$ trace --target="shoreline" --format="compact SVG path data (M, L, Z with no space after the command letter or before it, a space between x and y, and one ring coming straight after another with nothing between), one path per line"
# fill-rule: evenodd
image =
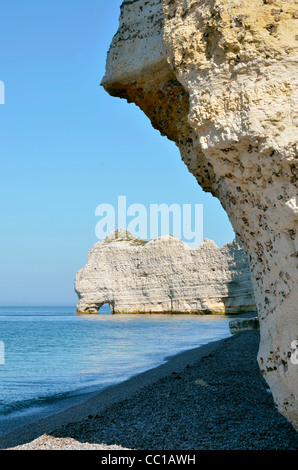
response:
M204 327L202 336L198 330L198 335L191 334L191 341L185 340L181 335L179 340L180 327L176 332L178 340L175 344L175 336L170 331L171 346L163 342L151 350L146 344L146 351L142 352L143 346L139 340L140 353L132 354L129 359L117 368L117 363L113 361L111 370L107 364L107 381L103 375L106 366L99 357L100 369L96 370L91 380L83 380L77 380L75 386L70 382L70 386L52 387L54 391L58 389L59 393L52 393L43 386L42 393L33 392L33 396L37 396L37 400L30 400L22 399L22 394L15 390L15 397L11 398L12 407L10 405L8 396L7 406L1 406L0 429L0 443L2 438L20 427L57 413L83 402L103 389L116 384L142 372L155 367L165 362L170 354L175 354L189 348L194 348L208 342L223 338L230 334L228 324L229 320L236 317L228 316L223 322L219 321L220 328L214 334L210 325L210 333L204 333ZM98 315L93 315L94 320L101 317L105 323L117 324L117 318ZM212 324L213 320L205 316L199 319L198 325L203 324ZM60 372L64 375L64 368L68 368L67 359L60 359ZM173 320L173 329L175 333L175 325L185 321L180 315L177 321L171 316ZM148 321L153 323L159 328L154 316ZM115 374L111 371L116 367ZM121 323L121 316L117 316ZM192 318L190 322L197 321ZM238 314L236 318L243 316ZM108 357L106 363L110 363ZM129 332L133 330L129 327ZM167 324L168 319L164 320Z
M185 367L185 363L192 363L198 360L203 356L212 353L217 346L227 338L207 343L198 347L165 357L166 362L157 366L147 370L115 385L111 385L97 392L83 393L78 397L79 403L73 405L73 397L68 400L72 403L63 410L33 421L28 424L19 426L15 429L7 433L0 436L0 450L10 447L18 446L29 442L43 434L48 433L55 428L63 425L69 422L80 421L86 416L99 413L104 409L128 398L142 388L150 385L159 379L168 376L174 367L178 372Z
M241 333L188 350L167 358L167 362L118 384L107 388L80 404L11 432L0 439L0 448L22 450L123 449L190 449L194 450L209 449L224 449L228 450L241 449L298 449L298 439L297 434L290 424L276 410L272 397L256 363L256 357L259 341L259 331L246 331Z
M45 422L52 416L60 414L71 408L81 405L94 396L112 387L120 385L121 382L126 382L128 380L142 373L150 371L164 364L177 355L189 351L188 349L178 352L174 352L163 357L159 363L151 365L149 369L145 369L141 372L137 372L131 376L124 379L120 382L116 382L108 385L99 386L93 385L84 387L82 390L68 393L66 391L63 398L59 397L55 398L48 403L38 405L34 410L28 410L28 414L18 415L18 414L2 419L2 430L0 422L0 449L2 440L6 440L6 436L11 436L20 430L23 426L30 427L42 420ZM228 315L230 320L251 318L257 315L255 312L249 312L236 315ZM192 349L196 349L218 340L215 339L191 348ZM6 425L5 426L5 421L10 424Z

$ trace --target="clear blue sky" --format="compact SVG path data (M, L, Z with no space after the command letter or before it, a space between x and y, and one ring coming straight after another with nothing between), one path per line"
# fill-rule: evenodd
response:
M104 74L106 55L111 40L117 29L121 0L26 0L1 0L0 56L0 79L5 83L6 103L0 106L0 154L1 160L0 183L1 230L0 257L0 305L75 305L74 278L76 271L85 264L88 252L96 241L95 230L96 223L95 208L100 203L116 204L119 195L126 195L128 204L139 203L147 206L152 203L204 204L204 237L213 239L220 246L233 240L234 234L228 219L219 202L210 195L203 192L182 162L177 147L153 129L145 115L134 105L108 95L99 84Z

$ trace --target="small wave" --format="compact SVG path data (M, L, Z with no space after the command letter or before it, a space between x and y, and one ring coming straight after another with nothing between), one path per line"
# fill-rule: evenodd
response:
M64 392L66 393L61 393L53 395L47 396L42 396L24 400L20 400L7 404L0 405L0 415L6 416L12 413L16 413L25 411L30 409L34 409L43 406L48 405L55 402L66 398L70 396L70 392Z

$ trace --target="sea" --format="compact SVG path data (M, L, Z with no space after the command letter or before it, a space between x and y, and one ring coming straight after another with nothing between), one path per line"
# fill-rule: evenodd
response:
M0 436L40 418L45 417L82 402L89 396L138 374L164 363L172 356L180 352L231 336L228 325L231 317L211 315L111 315L108 306L103 306L99 314L83 315L75 314L75 307L0 307Z

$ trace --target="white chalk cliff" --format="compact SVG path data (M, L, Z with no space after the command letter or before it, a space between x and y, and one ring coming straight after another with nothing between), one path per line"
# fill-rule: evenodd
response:
M87 264L76 274L75 289L79 297L77 308L78 313L96 313L104 303L108 303L115 314L191 313L196 314L233 314L256 310L248 260L243 248L235 241L220 248L213 241L205 239L199 247L192 249L185 243L174 237L163 236L147 242L140 240L124 230L117 230L103 240L95 244L89 253Z
M113 40L108 54L106 72L102 84L108 93L137 104L151 120L152 125L179 146L183 161L203 188L219 198L227 213L237 235L249 257L260 324L261 339L258 360L261 370L271 389L279 410L298 430L298 365L292 360L293 349L298 337L298 291L297 287L298 229L297 184L298 174L297 157L298 93L298 5L296 0L209 0L129 0L122 3L119 28Z

